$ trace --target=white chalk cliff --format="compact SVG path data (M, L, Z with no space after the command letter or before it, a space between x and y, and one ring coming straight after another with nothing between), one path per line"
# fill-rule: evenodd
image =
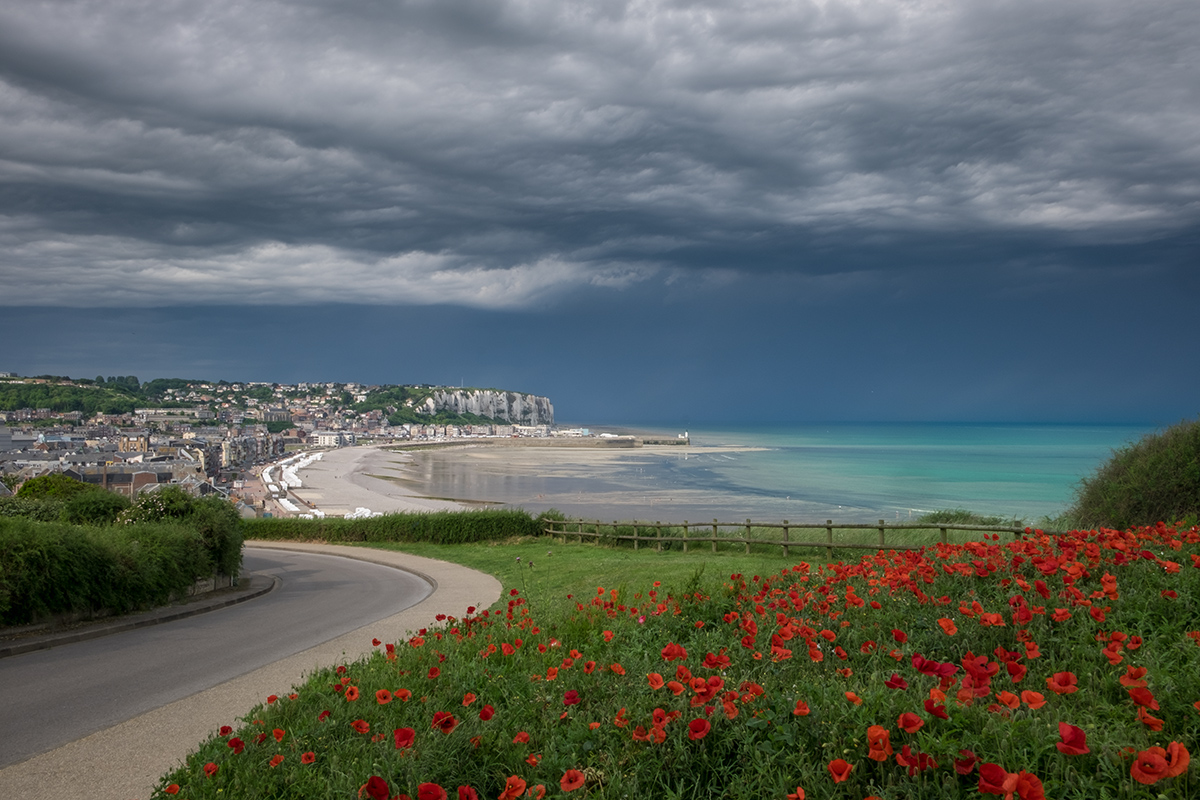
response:
M553 405L547 397L492 390L467 390L437 389L414 409L418 412L433 415L440 411L448 411L459 414L468 413L521 425L552 425L554 421Z

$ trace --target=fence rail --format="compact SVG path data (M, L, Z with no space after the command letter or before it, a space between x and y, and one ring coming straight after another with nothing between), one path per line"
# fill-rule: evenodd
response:
M739 523L721 522L715 519L710 523L614 522L575 520L560 521L547 520L544 532L553 536L576 537L581 543L586 537L598 541L632 541L635 551L643 543L654 545L660 552L664 544L681 543L683 552L688 552L689 545L710 544L712 552L716 553L719 544L744 544L746 554L750 553L751 545L780 546L786 558L791 548L825 548L830 559L834 549L866 549L917 550L924 545L902 544L887 545L887 532L909 530L938 531L941 543L948 543L948 531L964 531L988 533L1007 533L1017 537L1025 532L1025 527L991 526L949 523L887 523L884 519L874 523L835 523L829 519L825 523L753 522L749 519ZM878 532L877 543L835 541L834 530L874 530ZM825 530L824 541L801 541L790 538L795 530ZM755 530L781 530L781 538L750 535ZM632 529L632 533L621 533L622 529Z

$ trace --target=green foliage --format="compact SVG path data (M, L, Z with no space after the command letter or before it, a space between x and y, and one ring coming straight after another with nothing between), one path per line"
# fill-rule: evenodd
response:
M1148 435L1136 443L1118 451L1092 475L1081 482L1074 504L1066 516L1079 526L1123 529L1133 525L1196 520L1200 513L1200 419L1182 422L1159 433Z
M58 413L76 411L89 415L97 413L117 414L130 413L138 406L137 397L127 385L110 383L97 387L75 386L63 386L52 384L34 384L0 383L0 410L15 410L23 408L47 408Z
M281 540L318 540L332 542L426 542L440 544L455 544L502 540L517 537L541 535L542 526L524 510L453 511L407 514L389 514L372 518L349 520L337 518L315 519L297 519L267 518L242 521L246 539Z
M994 515L983 515L964 509L959 508L933 511L918 517L915 521L919 523L934 524L955 524L993 526L1021 526L1025 524L1022 520Z
M17 497L34 500L47 499L68 499L84 493L103 491L103 489L76 480L62 473L53 473L33 478L25 482L17 493Z
M130 525L160 522L178 522L196 531L201 537L213 567L224 574L236 577L240 568L243 539L242 520L233 505L220 497L210 497L196 500L178 486L167 486L157 491L142 493L133 504L119 515L118 521Z
M114 523L122 512L129 508L131 503L125 496L114 492L101 490L97 491L79 493L65 502L61 517L64 522L79 525L108 525Z
M269 433L280 433L291 428L295 427L294 423L290 421L268 421L265 424Z
M59 499L52 499L40 500L21 497L5 497L0 499L0 517L22 518L42 522L51 522L61 520L66 501Z
M71 613L87 614L107 611L122 613L167 602L174 596L182 596L197 578L211 574L211 562L199 533L184 526L167 524L98 528L0 517L0 625L17 625L30 623L54 614Z
M5 473L0 476L0 480L5 486L11 490L15 489L20 481L19 474L15 473Z

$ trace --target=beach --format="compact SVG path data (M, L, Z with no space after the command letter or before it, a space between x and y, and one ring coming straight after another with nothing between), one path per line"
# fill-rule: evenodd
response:
M321 459L313 462L299 472L303 485L292 489L291 494L305 504L309 510L318 509L328 516L344 516L361 508L384 513L460 510L469 506L462 503L420 496L406 476L405 467L411 464L411 454L391 451L376 446L359 446L342 448L323 452Z

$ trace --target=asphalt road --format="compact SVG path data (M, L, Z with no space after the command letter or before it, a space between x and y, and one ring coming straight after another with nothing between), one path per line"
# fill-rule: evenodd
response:
M281 586L263 597L193 617L0 660L0 768L6 767L290 656L413 606L431 594L433 588L421 577L393 568L340 557L246 547L243 570L279 577Z

